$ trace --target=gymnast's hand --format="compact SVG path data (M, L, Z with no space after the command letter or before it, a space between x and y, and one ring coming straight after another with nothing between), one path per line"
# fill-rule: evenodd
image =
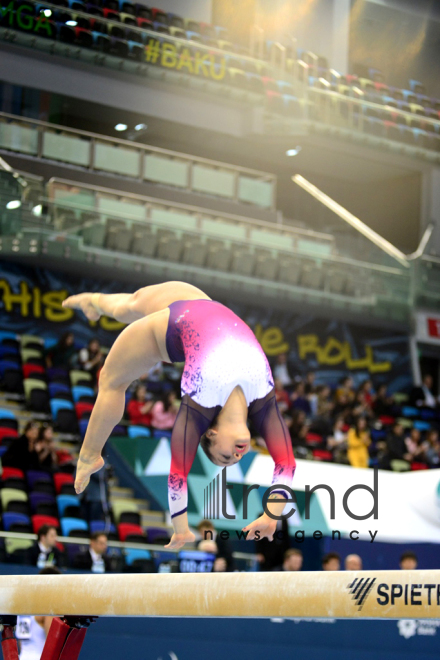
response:
M100 455L95 458L84 458L80 455L78 459L76 475L74 486L76 494L79 494L85 490L90 480L90 476L101 469L104 465L104 459Z
M185 545L185 543L191 542L195 542L195 536L189 529L183 533L175 533L173 534L169 544L164 546L165 548L170 549L179 549Z
M272 541L276 529L277 521L264 514L242 529L242 531L247 532L246 540L260 540L263 538L267 538Z

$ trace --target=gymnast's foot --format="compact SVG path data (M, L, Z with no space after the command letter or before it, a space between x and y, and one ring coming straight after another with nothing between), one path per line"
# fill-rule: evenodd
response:
M63 301L62 306L68 308L81 310L90 321L98 321L101 315L97 310L92 301L92 296L95 294L89 293L82 293L77 295L71 296Z
M185 545L185 543L190 543L195 541L195 535L189 530L184 533L175 533L173 534L169 544L163 547L170 549L179 549Z
M85 460L80 457L78 459L76 475L74 486L76 494L79 494L85 490L90 480L90 476L101 469L104 465L104 460L101 455L95 459Z

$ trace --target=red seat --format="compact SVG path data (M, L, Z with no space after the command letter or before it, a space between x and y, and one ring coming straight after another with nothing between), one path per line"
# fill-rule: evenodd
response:
M413 471L419 470L423 470L428 469L428 466L426 464L418 462L414 462L412 463L411 464L411 470L415 470Z
M77 416L78 420L82 418L86 413L91 413L94 407L92 403L80 402L79 402L75 405L75 409Z
M19 436L18 432L14 429L7 427L0 427L0 442L5 437L13 437L15 438Z
M145 537L145 533L142 527L138 525L130 523L120 523L118 526L118 532L120 541L124 542L128 535L137 535Z
M312 450L313 457L318 460L327 461L331 461L333 460L333 456L331 452L326 450L319 450L314 449L316 450Z
M39 365L29 364L24 364L22 368L23 376L24 378L28 378L32 376L33 373L45 374L45 370L43 366Z
M24 480L25 478L24 472L20 469L12 467L4 467L2 473L1 477L3 481L4 480L10 478L19 478Z
M56 473L54 473L53 478L57 495L59 495L60 494L62 485L67 484L65 483L73 484L74 482L74 478L72 475L60 472Z
M307 445L311 446L315 446L319 445L323 443L323 438L321 435L314 433L307 433L306 437L306 441Z
M56 454L58 459L58 465L62 465L68 463L70 463L73 459L72 455L67 451L65 450L56 450Z
M32 518L32 525L34 533L38 535L38 530L44 525L49 525L59 528L59 522L57 518L51 516L39 515L33 515Z
M386 426L390 426L394 424L395 422L395 418L390 416L382 416L379 418L382 424Z

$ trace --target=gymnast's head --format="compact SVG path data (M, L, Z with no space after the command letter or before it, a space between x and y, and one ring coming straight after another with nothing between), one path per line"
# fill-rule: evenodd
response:
M200 443L205 453L214 464L224 467L230 466L240 461L243 455L249 451L250 447L251 436L248 428L245 423L234 421L234 423L225 420L221 413L213 420L209 429L201 437Z

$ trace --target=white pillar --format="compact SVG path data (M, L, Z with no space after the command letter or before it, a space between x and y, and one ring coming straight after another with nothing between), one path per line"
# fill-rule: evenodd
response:
M440 256L440 168L433 167L422 174L421 199L420 226L420 235L419 239L421 239L425 230L429 223L434 223L434 231L429 242L426 252L435 256Z
M329 62L330 66L343 75L346 75L349 71L349 48L350 14L350 0L333 0L333 14L332 37L332 55Z

